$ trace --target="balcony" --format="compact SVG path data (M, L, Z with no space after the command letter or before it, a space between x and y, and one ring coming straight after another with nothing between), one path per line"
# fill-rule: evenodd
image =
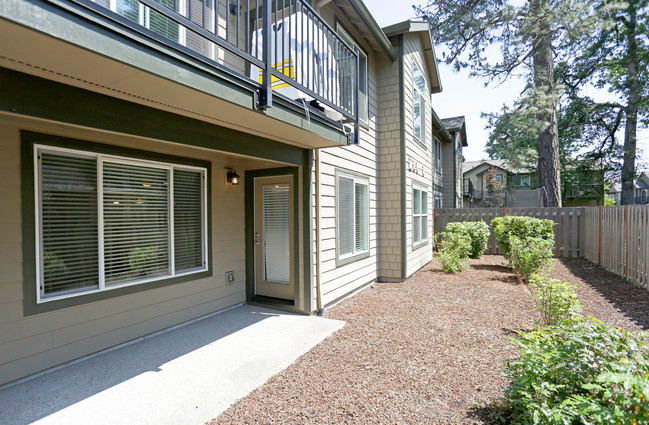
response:
M228 127L306 148L314 148L358 143L359 96L358 55L305 0L36 0L15 3L0 15L0 34L3 38L25 40L18 46L6 46L0 49L0 57L11 58L0 65L78 86L140 103L146 103Z

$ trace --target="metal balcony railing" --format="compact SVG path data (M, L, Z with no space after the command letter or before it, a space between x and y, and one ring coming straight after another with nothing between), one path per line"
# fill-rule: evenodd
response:
M332 120L354 124L354 129L349 138L351 144L358 142L359 93L359 68L358 53L341 38L305 0L68 0L77 3L173 48L198 58L207 64L236 73L240 77L252 80L258 85L258 105L262 110L273 106L273 94L279 94L298 103L302 107L316 109Z

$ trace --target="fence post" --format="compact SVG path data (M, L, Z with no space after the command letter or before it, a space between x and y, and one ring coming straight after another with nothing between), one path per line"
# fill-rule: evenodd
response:
M598 227L598 265L601 265L601 250L602 230L602 206L600 206L599 209L598 214L599 218Z
M629 249L628 238L629 228L628 211L629 205L625 205L624 213L625 225L625 237L624 241L625 257L625 278L628 279L628 259Z

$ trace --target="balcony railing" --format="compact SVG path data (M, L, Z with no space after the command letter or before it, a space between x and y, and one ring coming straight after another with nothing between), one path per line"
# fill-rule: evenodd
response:
M353 123L354 130L349 136L349 143L358 142L359 86L358 53L341 38L305 0L68 0L75 2L175 49L191 55L216 68L225 69L258 84L258 105L260 109L272 107L274 93L296 102L301 107L319 111L327 117L339 123L344 130L343 123Z

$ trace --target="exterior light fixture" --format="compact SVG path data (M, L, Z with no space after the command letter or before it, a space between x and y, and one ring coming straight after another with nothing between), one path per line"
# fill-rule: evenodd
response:
M226 168L226 184L233 185L238 185L239 183L239 176L236 172L236 171L230 168Z

